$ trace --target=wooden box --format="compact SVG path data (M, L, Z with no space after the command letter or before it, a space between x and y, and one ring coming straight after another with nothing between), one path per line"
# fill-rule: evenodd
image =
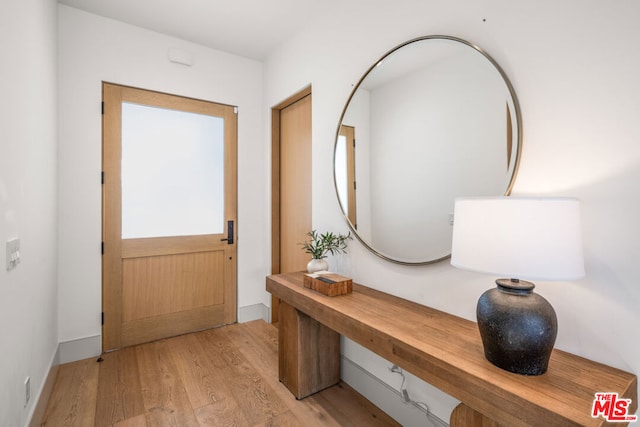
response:
M352 292L352 279L334 273L326 272L304 274L303 280L304 286L318 292L328 296L336 296L346 294Z

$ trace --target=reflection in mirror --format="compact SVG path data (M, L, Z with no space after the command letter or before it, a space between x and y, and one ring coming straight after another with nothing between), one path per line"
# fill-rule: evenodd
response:
M425 264L447 258L450 254L454 198L462 196L484 196L508 194L515 178L521 145L521 123L517 98L507 78L495 62L478 48L462 40L446 36L431 36L410 41L389 52L366 73L351 94L338 128L334 157L334 174L337 194L345 217L357 238L370 250L385 259L404 264ZM357 136L356 146L348 140Z
M355 192L356 188L355 175L355 129L351 126L341 125L336 143L335 164L337 190L339 201L344 210L345 215L354 228L357 229Z

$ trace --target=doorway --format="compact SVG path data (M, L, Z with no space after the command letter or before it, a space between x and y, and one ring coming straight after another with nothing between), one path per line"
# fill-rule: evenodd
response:
M237 200L237 110L231 106L112 84L103 83L103 351L109 350L236 322L236 244L235 240Z
M312 229L312 181L311 128L312 108L311 86L298 93L272 108L272 274L304 270L309 259L299 245L306 240L306 233ZM278 322L279 299L272 297L272 322Z

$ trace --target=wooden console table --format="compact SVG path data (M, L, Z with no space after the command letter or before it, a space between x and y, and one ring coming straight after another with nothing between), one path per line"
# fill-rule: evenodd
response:
M605 420L590 417L595 392L617 392L621 398L631 399L630 415L637 411L637 377L632 374L555 349L547 372L540 376L522 376L505 371L493 365L484 358L482 345L476 323L354 283L353 293L330 298L303 287L302 272L267 276L265 288L281 301L279 310L279 378L296 397L300 399L337 383L340 369L339 334L344 335L461 401L451 416L451 426L600 426L606 424Z

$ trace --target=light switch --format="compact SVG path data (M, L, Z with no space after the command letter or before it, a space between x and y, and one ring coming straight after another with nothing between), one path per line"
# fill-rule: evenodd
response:
M6 241L6 269L11 270L17 266L20 262L20 240L17 238Z

